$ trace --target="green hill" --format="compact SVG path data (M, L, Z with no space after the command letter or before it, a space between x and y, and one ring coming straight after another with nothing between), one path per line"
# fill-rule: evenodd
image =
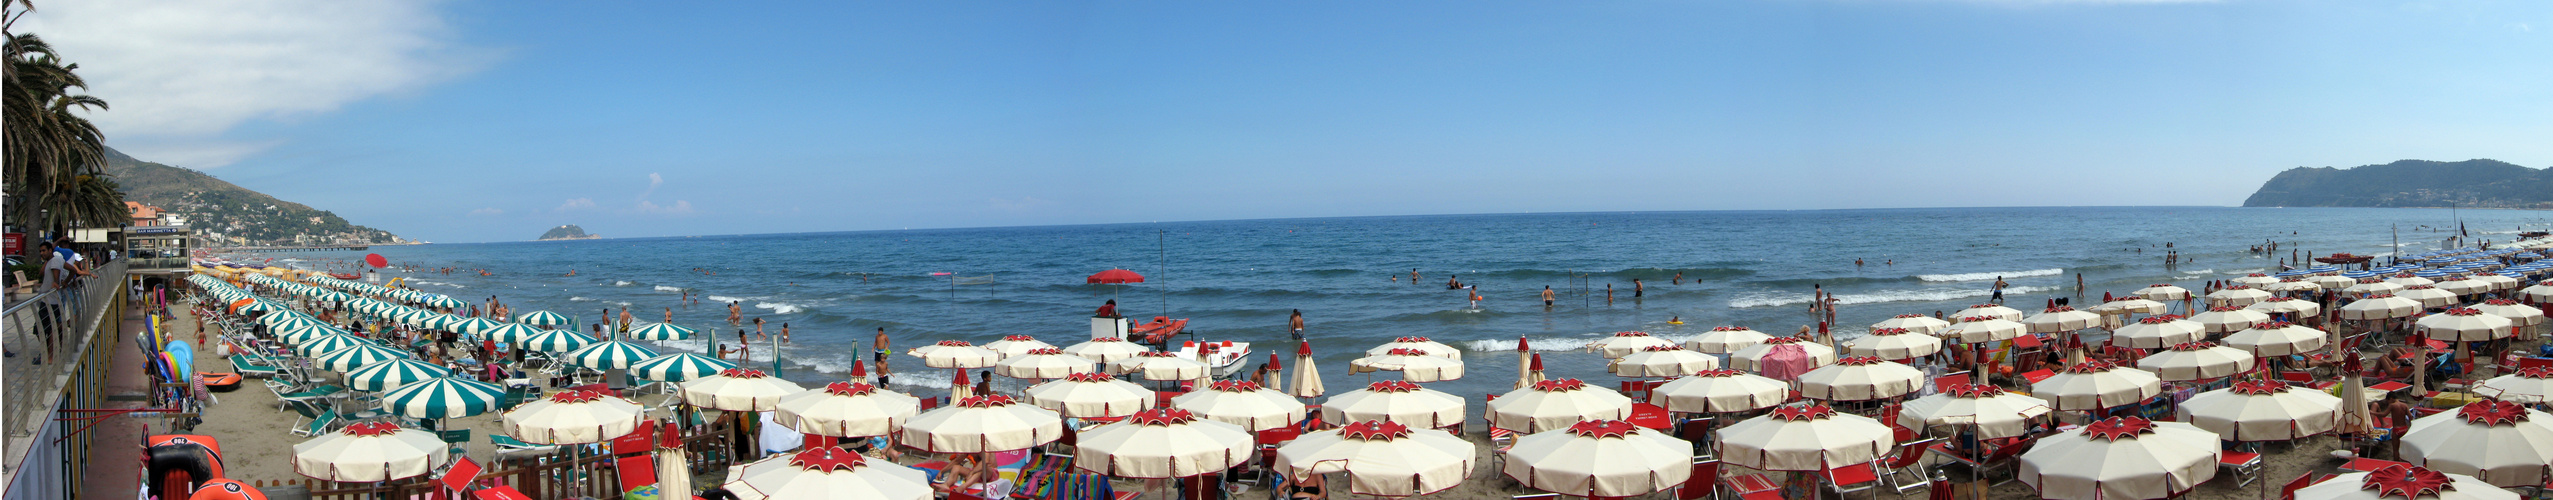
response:
M2418 207L2553 208L2553 169L2534 169L2487 158L2453 162L2407 160L2348 168L2292 168L2273 177L2243 203L2247 207Z
M186 216L195 233L219 244L287 245L294 244L349 243L382 244L408 242L389 232L353 224L331 212L283 200L238 186L198 171L139 160L109 148L106 170L125 190L125 199L151 205Z

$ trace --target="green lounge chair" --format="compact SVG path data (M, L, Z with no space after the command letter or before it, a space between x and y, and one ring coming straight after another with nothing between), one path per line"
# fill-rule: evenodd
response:
M332 409L320 411L317 417L296 425L289 431L296 436L313 437L330 432L341 417Z

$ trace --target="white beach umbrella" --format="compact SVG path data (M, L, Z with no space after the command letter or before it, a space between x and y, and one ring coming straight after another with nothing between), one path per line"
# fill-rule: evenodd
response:
M2334 274L2323 274L2314 276L2306 279L2319 286L2324 290L2340 290L2360 284L2358 279Z
M2458 409L2415 419L2407 432L2398 437L2405 462L2444 472L2471 475L2491 484L2503 487L2537 486L2545 483L2546 464L2553 463L2553 426L2546 425L2549 416L2519 404L2486 399L2469 403Z
M1090 340L1063 348L1064 352L1102 363L1108 363L1132 357L1150 350L1142 346L1116 337L1105 337Z
M2432 286L2423 285L2419 286L2410 286L2394 295L2418 302L2424 307L2448 307L2456 304L2460 301L2455 294Z
M2199 323L2207 334L2230 333L2250 328L2255 324L2269 321L2270 317L2264 313L2234 306L2218 306L2190 317L2189 320Z
M1870 329L1875 330L1891 328L1900 328L1914 333L1931 334L1950 325L1949 321L1918 314L1902 314L1872 325Z
M1771 336L1744 327L1728 326L1720 326L1685 342L1684 346L1690 350L1703 353L1720 354L1733 353L1763 343Z
M836 447L816 447L803 451L774 455L754 462L732 466L723 487L743 500L851 498L885 500L929 500L935 496L927 472L881 459L870 458Z
M1432 389L1427 389L1408 381L1386 381L1372 383L1366 388L1344 393L1331 397L1320 409L1323 422L1353 422L1377 420L1430 429L1461 425L1466 417L1467 404L1464 398Z
M781 398L806 390L791 382L758 370L738 368L725 370L716 375L697 378L681 383L679 393L684 402L699 407L727 411L753 412L775 410Z
M1919 334L1904 328L1885 328L1872 330L1869 335L1846 342L1848 353L1855 356L1873 356L1893 360L1904 360L1931 355L1942 351L1944 343L1943 339L1926 334Z
M2052 499L2158 499L2180 496L2215 477L2221 452L2213 433L2179 422L2151 422L2140 418L2122 417L2103 420L2044 439L2021 456L2017 478L2033 487L2041 497Z
M1836 401L1861 401L1891 398L1912 393L1924 386L1926 376L1923 371L1906 365L1887 361L1877 357L1849 357L1799 376L1797 381L1801 395L1806 398Z
M2387 278L2386 282L2406 287L2421 286L2434 286L2436 282L2427 278L2417 276L2408 272L2406 272Z
M382 482L426 475L443 466L451 457L446 444L434 433L412 429L405 429L389 423L370 422L353 424L340 431L326 434L292 446L292 464L295 472L316 479L339 482Z
M2051 409L2045 401L2034 397L2008 393L1996 386L1980 384L1955 384L1940 389L1940 392L1904 403L1898 417L1897 425L1907 428L1949 434L1960 428L1974 429L1980 439L1991 439L2020 436L2027 433L2030 420L2046 415Z
M2242 350L2218 345L2212 342L2190 342L2174 345L2165 350L2138 360L2138 368L2155 373L2165 381L2193 381L2219 378L2250 370L2255 360L2254 356Z
M1672 380L1651 391L1649 403L1664 407L1672 412L1689 413L1720 413L1758 410L1781 404L1787 399L1789 386L1781 381L1732 369L1718 369L1698 372L1690 376Z
M1423 352L1429 355L1461 360L1461 351L1454 347L1419 336L1405 336L1396 338L1392 341L1367 350L1366 355L1371 356L1384 355L1396 349L1407 349Z
M644 408L629 400L593 391L570 390L553 393L547 397L523 404L505 412L501 418L501 431L527 443L538 444L583 444L604 442L634 432L644 419Z
M1018 404L1008 396L988 395L967 398L951 405L928 411L908 420L900 431L898 443L932 453L980 453L1027 449L1055 441L1063 435L1062 417L1054 411L1034 406Z
M1719 363L1716 357L1671 345L1648 347L1639 352L1613 360L1608 370L1617 376L1634 378L1657 377L1674 377L1688 375L1700 371L1718 368Z
M2014 308L1993 304L1980 304L1967 307L1949 316L1961 323L1974 321L1978 318L2002 319L2008 321L2017 322L2024 318L2023 312Z
M1423 383L1460 379L1463 373L1464 363L1458 359L1442 357L1418 348L1395 348L1384 353L1351 360L1351 373L1360 373L1380 370L1401 372L1404 380Z
M2412 316L2419 313L2423 307L2418 301L2400 297L2392 294L2379 294L2366 296L2340 307L2340 315L2343 320L2377 320L2403 318Z
M1004 357L1005 359L1026 354L1042 349L1056 348L1057 347L1026 335L1008 335L997 341L985 344L981 347L992 350Z
M2260 357L2282 356L2321 350L2329 342L2329 334L2324 331L2287 322L2266 322L2224 337L2224 345L2244 350Z
M2114 299L2091 308L2092 312L2104 314L2147 314L2154 315L2165 314L2170 306L2164 303L2133 296L2128 296Z
M2395 464L2373 471L2341 474L2293 492L2294 500L2519 500L2518 494L2467 475L2446 473L2424 468Z
M2547 280L2520 290L2519 298L2538 304L2553 303L2553 280Z
M2529 327L2542 324L2546 321L2546 314L2539 308L2521 304L2511 300L2503 299L2492 299L2471 307L2486 314L2509 319L2514 327Z
M1147 351L1134 356L1111 362L1108 367L1110 372L1118 374L1132 374L1149 381L1168 381L1191 380L1202 377L1211 369L1207 365L1194 359L1179 356L1170 352Z
M1100 426L1081 432L1074 450L1075 466L1083 470L1112 477L1135 479L1159 479L1196 476L1225 470L1247 461L1256 454L1255 436L1250 431L1229 423L1201 418L1189 411L1175 408L1156 408L1138 412L1121 421Z
M993 367L996 374L1019 379L1043 380L1060 378L1073 373L1089 373L1099 371L1100 364L1095 361L1065 353L1060 348L1044 347L1007 355Z
M944 369L968 369L987 368L996 364L1002 358L998 352L973 345L963 340L945 340L913 349L907 353L923 359L925 366Z
M1818 471L1873 462L1895 446L1894 431L1878 421L1858 415L1839 413L1822 404L1778 407L1772 413L1738 422L1716 433L1715 453L1725 464L1765 471Z
M1646 332L1626 331L1588 343L1587 350L1600 353L1607 358L1618 358L1651 346L1674 345L1674 342L1653 336Z
M2416 323L2416 331L2423 337L2444 341L2487 341L2514 335L2513 322L2508 319L2483 313L2479 310L2468 308L2457 308L2422 317Z
M1507 455L1502 472L1530 489L1584 495L1593 498L1620 498L1662 491L1681 485L1692 473L1693 444L1660 431L1645 429L1622 420L1596 420L1573 423L1570 427L1520 436L1511 448L1498 452Z
M2343 289L2342 292L2356 295L2393 294L2405 289L2402 285L2395 284L2372 278L2360 279L2358 284L2349 286Z
M2337 397L2320 391L2298 390L2281 382L2263 381L2242 381L2229 388L2201 393L2179 404L2177 410L2181 420L2219 435L2221 439L2229 441L2286 441L2318 435L2336 430L2341 417L2340 406L2343 402Z
M2205 295L2211 305L2240 307L2247 306L2270 297L2270 293L2245 286L2230 286Z
M1832 348L1796 337L1774 337L1761 344L1744 349L1730 356L1728 366L1742 370L1761 372L1766 368L1765 359L1776 353L1778 347L1793 346L1801 350L1809 364L1799 369L1800 373L1834 362L1838 356Z
M1975 344L2008 340L2018 337L2027 331L2027 327L2015 321L1991 317L1973 316L1963 318L1961 322L1934 333L1952 343L1967 344Z
M2493 273L2486 272L2473 275L2470 279L2484 282L2488 284L2491 291L2518 289L2526 283L2520 279Z
M2135 296L2155 301L2173 301L2184 300L2193 298L2191 291L2185 288L2167 284L2156 284L2131 292Z
M1123 417L1154 406L1156 398L1154 392L1134 383L1097 373L1074 373L1060 379L1029 387L1024 393L1032 404L1057 412L1065 417L1082 418Z
M2086 412L2138 403L2160 394L2162 390L2161 378L2151 373L2098 360L2088 360L2070 365L2050 376L2030 385L2034 395L2043 398L2054 410Z
M1272 468L1285 477L1301 477L1314 474L1347 473L1349 482L1348 492L1361 495L1392 497L1417 496L1448 490L1465 482L1473 468L1476 445L1453 434L1441 432L1418 432L1401 423L1385 421L1358 421L1334 429L1304 435L1279 447Z
M2322 289L2320 284L2301 278L2288 278L2276 283L2259 286L2263 289L2274 292L2316 292Z
M2474 295L2488 292L2495 286L2490 282L2467 278L2440 282L2432 285L2438 289L2460 296Z
M2284 314L2291 318L2309 318L2317 316L2321 313L2321 306L2313 301L2302 300L2289 297L2272 297L2245 307L2249 309L2267 314Z
M2228 280L2234 283L2249 287L2255 287L2272 283L2276 283L2280 279L2261 273L2250 273L2245 276Z
M784 396L777 404L773 421L802 433L826 436L855 438L889 435L920 412L919 398L858 382L833 382L821 388Z
M1538 382L1530 387L1514 390L1486 403L1487 420L1491 427L1523 433L1531 433L1563 428L1577 421L1630 418L1632 399L1615 391L1591 386L1577 379L1555 379Z
M2090 328L2101 324L2101 315L2089 312L2080 311L2068 306L2048 307L2044 312L2024 318L2021 322L2030 333L2057 333L2068 332Z
M1287 427L1304 420L1309 407L1290 396L1245 380L1222 380L1212 384L1205 390L1195 391L1175 397L1171 401L1171 406L1194 412L1204 417L1236 425L1253 432Z
M2116 346L2143 349L2158 349L2177 344L2196 341L2202 339L2204 326L2196 322L2185 320L2169 314L2146 317L2118 329L2111 338L2111 343Z
M2520 369L2513 373L2498 376L2484 381L2474 391L2479 394L2501 400L2524 404L2537 404L2553 401L2553 368L2534 367Z

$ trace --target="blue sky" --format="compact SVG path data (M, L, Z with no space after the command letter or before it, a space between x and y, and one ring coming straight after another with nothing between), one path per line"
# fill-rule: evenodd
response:
M2275 172L2291 167L2491 158L2541 168L2553 158L2553 4L2533 2L1814 0L1679 2L893 2L766 4L550 2L270 1L274 13L209 24L177 0L43 4L35 28L67 53L117 108L98 117L114 144L141 158L175 163L407 236L445 242L520 240L568 222L609 237L1283 217L1503 212L2079 205L2234 205Z

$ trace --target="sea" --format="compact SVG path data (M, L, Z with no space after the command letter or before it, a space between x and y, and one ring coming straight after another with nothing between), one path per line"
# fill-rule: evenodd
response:
M1424 336L1465 350L1466 378L1428 385L1459 395L1503 393L1514 383L1519 338L1544 355L1547 376L1611 384L1603 358L1581 351L1588 342L1621 331L1644 331L1678 341L1729 324L1781 335L1816 323L1807 306L1819 286L1840 299L1835 335L1849 340L1894 314L1950 312L1986 300L1997 277L2008 282L2007 303L2031 311L2058 297L2095 299L2165 282L2197 290L2204 282L2275 271L2290 258L2337 253L2384 256L2438 249L2461 223L2470 241L2515 241L2517 232L2553 228L2553 212L2512 210L2174 207L2061 207L1774 211L1637 212L1357 217L740 235L371 247L368 251L231 256L311 268L348 268L375 252L392 262L382 278L404 277L415 288L478 303L495 296L520 313L548 309L586 321L626 306L642 321L674 320L731 342L758 317L773 334L788 324L793 340L776 351L755 345L756 364L775 363L788 378L810 385L847 378L877 328L884 327L899 349L950 339L982 343L1025 334L1062 347L1088 339L1090 313L1114 297L1126 316L1187 318L1197 340L1253 342L1258 364L1275 351L1294 369L1287 316L1300 310L1325 383L1335 393L1392 377L1391 373L1350 375L1347 363L1372 347L1402 336ZM896 389L932 396L947 387L951 374L901 358ZM1085 277L1113 267L1134 270L1146 281L1127 285L1088 285ZM1475 306L1449 279L1475 287L1484 299ZM668 342L663 349L702 352L705 342ZM744 325L727 323L729 302L744 308ZM407 267L459 269L451 274L399 271ZM1549 308L1539 298L1546 286L1559 296ZM685 291L699 296L699 305L680 303ZM2252 251L2274 242L2277 253ZM2170 251L2187 262L2166 263Z

